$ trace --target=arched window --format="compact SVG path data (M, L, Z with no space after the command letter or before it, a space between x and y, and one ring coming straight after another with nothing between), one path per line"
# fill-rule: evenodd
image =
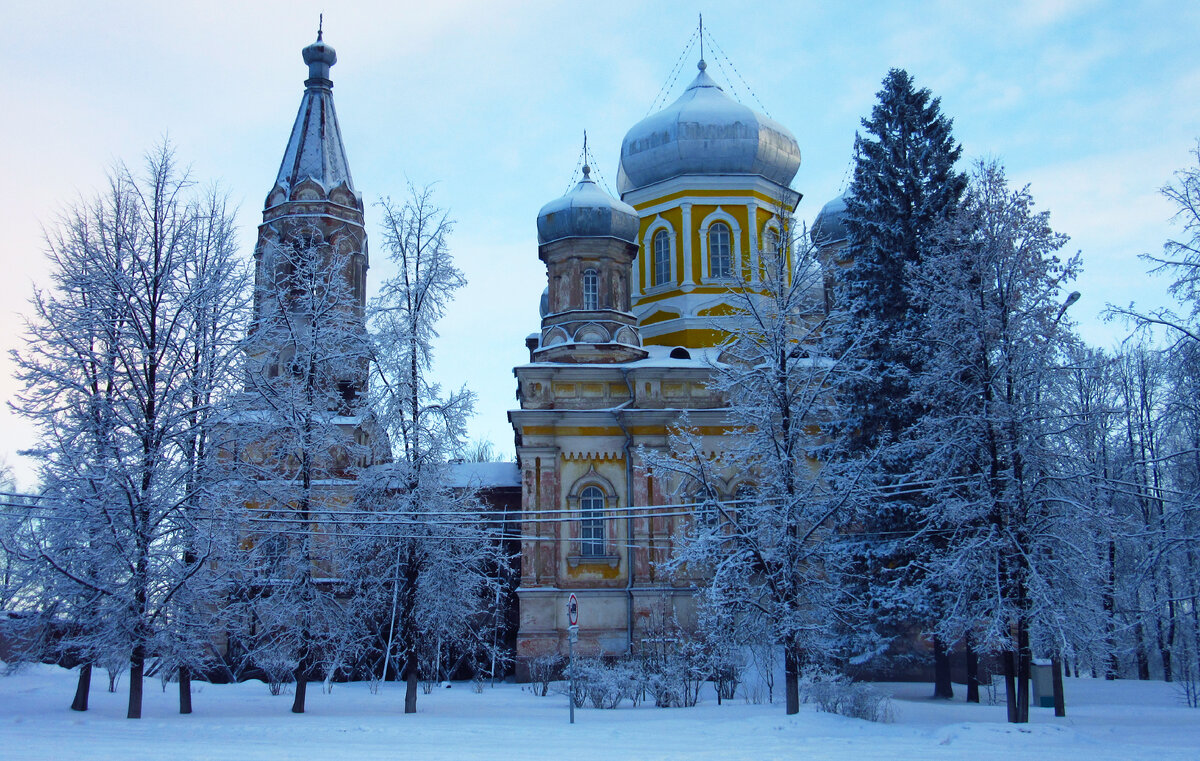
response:
M671 280L671 249L669 235L666 230L659 230L655 235L653 241L653 262L652 285L657 286L665 284Z
M731 238L729 226L721 221L710 226L708 231L710 278L732 278Z
M582 282L583 304L583 310L598 310L598 295L599 275L595 269L587 269L583 274Z
M778 254L780 241L779 234L777 230L773 228L769 228L765 235L765 252L771 255Z
M603 513L605 505L604 493L598 487L590 486L583 490L580 496L580 513L581 517L580 538L580 555L587 557L602 557L605 553L605 530Z

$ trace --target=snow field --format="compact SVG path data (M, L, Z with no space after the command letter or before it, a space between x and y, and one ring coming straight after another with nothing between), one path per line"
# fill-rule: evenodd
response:
M1158 682L1066 680L1068 717L1056 720L1051 709L1032 709L1031 725L1006 725L1003 706L971 705L956 701L933 701L927 684L881 684L893 697L893 724L876 724L820 713L807 704L796 717L785 717L781 704L748 705L739 697L718 707L711 690L691 709L623 708L615 710L577 709L575 726L569 725L565 695L537 698L517 685L501 684L477 694L464 682L420 697L416 716L403 716L403 686L389 683L373 696L365 683L335 684L330 694L311 684L306 715L290 714L291 697L269 695L265 684L195 685L193 715L177 714L177 687L148 680L143 720L125 720L125 678L114 693L107 693L104 671L94 674L90 710L82 714L68 710L76 673L39 664L0 679L0 759L7 761L69 759L128 761L138 759L280 761L295 759L487 759L642 760L667 759L852 759L859 761L910 759L993 759L1042 758L1071 761L1200 759L1200 712L1181 705L1173 686Z

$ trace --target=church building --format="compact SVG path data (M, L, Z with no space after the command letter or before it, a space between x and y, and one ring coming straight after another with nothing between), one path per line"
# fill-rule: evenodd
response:
M669 430L684 414L708 451L717 451L729 426L725 400L707 387L724 338L721 319L734 313L735 289L759 283L763 256L781 245L801 195L789 187L800 165L800 147L788 128L738 102L713 80L700 59L696 76L675 102L631 127L621 144L617 199L598 186L585 164L580 182L567 194L544 205L537 216L538 256L546 266L547 286L542 298L540 329L526 339L529 361L514 368L520 409L510 410L518 462L489 470L487 497L505 514L520 504L519 571L515 643L518 676L525 676L530 659L567 650L569 596L578 598L579 652L591 656L635 651L641 638L667 622L694 625L696 589L701 580L667 575L659 565L671 555L677 531L691 516L687 508L663 509L687 501L674 484L659 482L645 466L643 453L667 448ZM335 51L319 38L303 52L310 75L277 179L268 195L255 251L256 283L255 323L248 341L252 374L260 381L294 374L294 356L257 332L272 309L284 308L295 264L278 252L292 250L339 259L350 322L362 328L368 260L362 198L352 181L332 99L329 69L336 61ZM319 383L361 465L388 461L386 436L368 418L349 413L366 390L366 362L322 375ZM332 501L352 499L352 487L332 461L328 475ZM816 226L836 233L841 217L834 201ZM719 496L733 498L745 474L729 474ZM266 303L263 294L281 295L279 303Z
M579 652L590 655L621 654L636 649L639 639L669 620L687 628L694 623L696 579L666 576L657 565L668 557L686 511L661 508L681 501L671 484L657 483L638 453L667 447L668 430L686 412L690 426L715 450L728 426L724 400L708 389L712 363L718 361L722 316L734 313L731 288L754 287L760 276L760 254L777 247L801 196L789 187L800 165L799 144L787 128L731 98L711 77L701 59L696 77L677 101L633 126L622 141L618 177L619 201L598 188L585 165L581 182L566 195L543 206L537 219L539 257L547 266L548 288L542 300L540 331L527 340L531 361L515 368L520 409L511 411L521 481L522 531L517 646L518 674L531 658L566 650L568 597L578 599ZM720 497L733 497L740 484L732 474Z

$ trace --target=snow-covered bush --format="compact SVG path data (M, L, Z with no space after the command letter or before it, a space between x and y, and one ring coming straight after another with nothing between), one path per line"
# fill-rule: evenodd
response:
M283 685L293 680L297 662L282 652L268 650L255 655L254 665L261 669L271 695L277 696L283 693Z
M814 672L806 676L802 683L801 695L806 702L811 702L821 711L876 722L889 722L893 719L890 698L869 685L861 682L853 682L848 677L820 672Z
M684 641L647 663L646 688L654 698L656 707L693 707L699 702L700 690L710 673L706 656L696 642Z
M638 662L628 659L577 658L573 667L568 672L568 677L573 673L575 681L573 693L578 707L586 701L596 708L615 709L627 698L636 706L640 702L644 687L641 668Z
M560 654L556 652L539 656L530 660L528 664L531 688L534 695L543 697L548 694L551 682L558 678L565 664L565 658Z

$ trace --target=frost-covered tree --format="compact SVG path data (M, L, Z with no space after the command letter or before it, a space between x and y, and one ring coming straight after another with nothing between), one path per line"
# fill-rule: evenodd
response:
M1147 312L1139 310L1132 304L1126 308L1109 306L1111 314L1129 318L1140 327L1164 327L1172 341L1180 343L1200 343L1200 140L1197 146L1192 152L1195 164L1177 172L1173 181L1163 186L1160 192L1175 207L1174 220L1181 234L1164 243L1162 255L1146 254L1142 257L1153 265L1152 272L1174 276L1169 291L1182 304L1182 313L1168 307Z
M951 135L952 120L941 113L940 101L902 69L890 70L870 116L862 121L865 132L856 135L854 177L846 197L847 266L837 268L834 301L845 343L856 343L855 371L839 382L840 427L847 437L846 457L860 462L873 461L876 473L867 483L884 489L876 492L860 520L864 539L860 560L865 623L893 636L937 618L937 600L913 601L898 610L889 603L895 583L912 584L914 580L900 581L884 570L903 565L913 547L901 540L915 529L920 491L904 488L914 465L905 447L895 445L924 412L920 401L912 393L912 376L921 369L924 310L915 305L909 271L927 258L938 230L954 213L967 182L955 166L962 150ZM950 697L949 666L942 643L934 641L937 664L936 696Z
M1200 552L1200 535L1195 518L1196 478L1194 393L1200 342L1200 145L1193 152L1195 164L1179 171L1161 192L1174 206L1179 235L1165 242L1162 254L1143 256L1154 265L1153 271L1173 276L1170 292L1180 302L1181 308L1140 311L1133 304L1126 308L1109 307L1111 314L1131 319L1141 330L1158 331L1168 339L1164 355L1137 349L1122 366L1122 391L1125 402L1122 449L1126 454L1121 485L1129 491L1130 514L1142 525L1141 542L1145 560L1130 578L1142 582L1130 590L1131 610L1137 611L1133 625L1138 676L1150 677L1150 649L1158 650L1164 677L1173 679L1177 673L1173 655L1177 645L1186 668L1179 676L1200 685L1200 642L1194 638L1198 627L1194 571ZM1187 692L1189 703L1200 703L1200 690L1192 689Z
M432 376L432 345L438 321L465 279L453 262L448 243L454 222L434 203L432 189L411 187L403 205L383 201L383 244L395 274L384 282L372 310L374 406L393 443L394 463L379 471L364 498L368 504L398 517L376 547L376 575L387 589L385 671L394 656L406 682L405 713L415 712L422 659L436 662L443 647L473 654L495 641L480 630L484 622L495 618L478 614L495 599L496 567L503 562L498 543L489 540L481 521L482 514L469 488L453 483L447 459L460 451L465 440L465 425L475 398L466 388L444 394Z
M317 675L337 671L363 643L361 619L353 613L342 572L352 561L357 511L350 502L354 480L372 456L365 433L372 423L362 399L370 353L361 305L353 292L352 263L362 244L352 228L348 232L286 219L260 233L253 320L246 342L246 389L222 422L222 448L239 490L229 500L244 507L234 528L238 551L227 563L237 572L228 615L247 624L237 643L245 658L275 679L295 679L292 712L304 712L307 683Z
M1072 299L1063 300L1062 289L1078 271L1077 257L1062 262L1056 255L1067 239L1050 228L1048 212L1036 212L1028 189L1011 189L1000 166L980 163L973 174L970 190L952 224L943 228L941 243L911 270L913 302L928 314L924 324L927 353L911 383L915 400L926 409L906 438L929 500L921 505L922 532L915 536L921 583L933 589L941 607L934 632L949 643L969 635L981 650L1001 652L1009 687L1009 721L1028 721L1028 669L1037 636L1044 648L1052 648L1067 635L1062 606L1076 584L1100 585L1090 577L1097 566L1088 541L1090 506L1078 504L1062 486L1064 468L1056 442L1070 423L1057 414L1060 350L1073 340L1062 318Z
M192 636L177 628L177 601L189 594L196 605L210 556L195 539L207 519L196 497L202 485L186 453L210 404L216 377L195 374L196 361L221 363L205 353L220 350L194 333L194 318L201 304L224 304L239 287L235 266L208 269L199 263L209 250L229 251L232 225L219 202L194 199L189 178L177 169L172 149L165 143L147 154L144 172L138 176L120 164L110 174L108 191L69 210L47 237L52 286L35 294L27 323L28 345L13 355L23 387L15 406L38 426L40 470L47 512L39 519L36 551L45 573L45 588L61 600L76 629L72 641L86 663L120 654L130 665L128 717L139 718L146 660ZM229 313L213 315L224 324ZM85 694L86 668L80 686Z
M703 576L706 615L712 621L737 621L737 630L762 632L785 653L786 709L789 714L799 711L799 679L802 668L829 660L833 630L845 622L838 578L841 571L839 521L851 490L836 490L820 456L830 443L822 428L831 416L831 389L845 368L841 355L826 354L830 324L823 307L821 266L805 235L793 239L785 230L778 250L762 252L761 282L733 287L734 314L722 319L721 326L729 335L712 370L711 387L727 398L729 430L718 445L697 435L683 419L670 439L667 455L642 454L653 471L700 506L680 536L669 566ZM733 472L746 478L733 501L720 501L717 486Z

